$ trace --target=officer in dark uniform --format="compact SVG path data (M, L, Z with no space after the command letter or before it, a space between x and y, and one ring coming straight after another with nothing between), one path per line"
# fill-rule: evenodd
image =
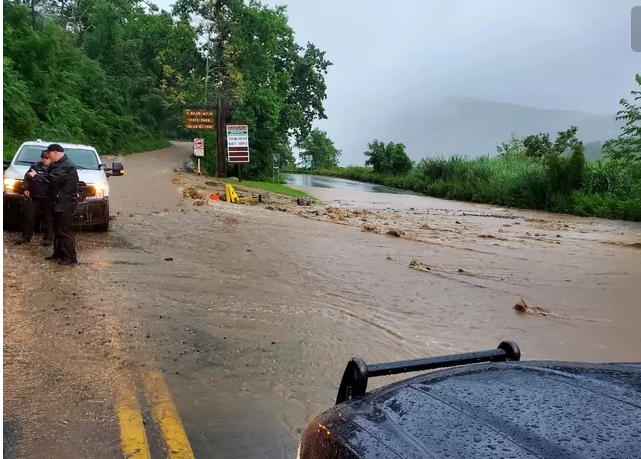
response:
M15 240L16 244L22 244L29 243L33 236L36 222L39 215L41 215L41 223L43 234L43 245L48 246L52 244L52 211L50 202L47 195L47 185L43 177L48 173L48 169L51 161L44 150L41 154L41 160L33 165L25 175L24 180L26 187L24 194L25 200L23 201L22 210L24 218L24 225L22 234ZM33 178L28 175L32 170L37 175Z
M76 167L68 158L60 144L51 144L47 149L48 156L52 160L48 173L43 176L43 180L47 185L53 208L54 252L48 259L58 261L60 265L73 266L78 264L75 245L75 234L73 228L74 215L78 205L78 184L79 180ZM27 174L33 178L37 175L32 171Z

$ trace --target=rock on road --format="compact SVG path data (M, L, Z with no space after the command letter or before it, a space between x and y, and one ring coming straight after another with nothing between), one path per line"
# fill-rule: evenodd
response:
M293 458L300 432L314 415L332 405L345 363L355 354L373 362L489 348L506 338L519 342L525 358L593 360L637 360L641 346L639 299L641 292L639 250L581 240L543 248L524 245L513 251L489 243L480 247L432 244L360 231L357 227L313 220L257 207L225 204L193 206L173 181L175 169L190 152L190 144L179 143L166 150L123 157L126 176L110 179L112 230L107 234L82 233L77 241L81 266L69 269L47 264L42 246L14 247L7 232L4 236L4 397L5 457L22 458L241 458ZM520 317L512 308L521 297L559 313L559 317ZM431 269L408 269L408 263L416 259Z

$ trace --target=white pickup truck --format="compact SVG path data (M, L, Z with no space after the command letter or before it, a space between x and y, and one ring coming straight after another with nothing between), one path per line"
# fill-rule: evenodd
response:
M65 153L76 166L79 177L78 193L79 197L79 203L74 220L74 226L85 228L89 227L101 231L109 231L109 189L108 176L120 176L125 173L121 163L113 163L111 168L107 168L101 161L96 150L93 146L37 140L23 143L20 147L4 173L3 182L3 193L4 227L20 224L23 196L24 176L32 165L40 160L41 153L52 143L58 143L64 148Z

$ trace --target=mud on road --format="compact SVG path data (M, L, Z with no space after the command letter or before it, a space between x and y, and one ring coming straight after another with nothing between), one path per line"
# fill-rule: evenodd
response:
M267 205L242 205L196 200L182 196L186 187L195 187L207 195L219 186L207 179L175 172L189 149L181 143L171 149L122 158L127 175L111 180L113 221L110 234L80 234L78 244L81 266L70 270L46 264L42 247L15 247L4 233L4 315L5 425L14 434L13 457L118 457L122 453L121 432L144 432L151 457L166 457L167 423L184 429L185 439L173 438L192 457L259 458L294 457L299 434L314 414L332 406L345 363L355 354L373 362L495 347L502 338L519 342L525 359L639 360L641 348L639 297L641 293L641 251L632 245L641 232L640 226L521 212L428 199L378 203L374 199L351 202L326 190L317 196L330 204L301 208L284 196ZM513 308L522 299L530 306L555 313L544 316L521 314ZM168 391L157 389L158 374Z

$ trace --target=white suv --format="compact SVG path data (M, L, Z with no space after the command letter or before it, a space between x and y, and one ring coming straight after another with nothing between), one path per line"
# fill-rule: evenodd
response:
M23 143L20 147L4 173L3 192L4 226L19 224L21 220L21 212L23 196L24 177L30 167L41 159L41 153L52 143L58 143L63 147L67 156L76 165L79 177L78 193L79 197L79 203L74 220L74 227L92 227L100 231L107 231L109 227L109 191L108 176L120 176L125 173L121 163L113 163L111 168L107 168L101 161L96 149L91 146L38 140Z

